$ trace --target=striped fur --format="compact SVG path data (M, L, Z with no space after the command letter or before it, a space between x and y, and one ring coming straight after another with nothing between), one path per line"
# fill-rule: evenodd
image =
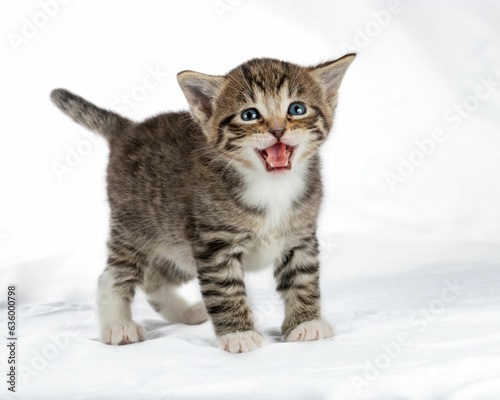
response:
M318 150L327 137L332 126L339 85L354 55L313 67L306 67L271 59L254 59L234 69L224 76L210 76L190 71L181 72L177 78L190 106L190 112L167 113L136 123L100 108L60 88L51 97L60 108L78 122L106 137L110 147L107 181L108 198L111 210L111 227L108 245L108 262L99 284L99 304L102 341L113 344L125 344L144 340L144 330L132 320L130 305L137 286L142 288L153 308L171 322L200 323L210 317L221 348L231 352L249 351L262 346L263 338L255 329L245 290L244 273L273 264L277 287L285 302L285 318L281 329L287 341L319 339L331 335L331 327L321 319L320 307L318 246L316 228L322 193ZM278 140L294 148L291 169L278 173L267 172L257 151L273 145ZM204 304L190 305L177 294L177 287L194 278L198 279ZM304 103L308 111L303 116L287 115L288 105L295 100ZM242 121L241 111L248 108L257 108L261 116L257 121ZM271 132L277 127L284 131L277 140Z

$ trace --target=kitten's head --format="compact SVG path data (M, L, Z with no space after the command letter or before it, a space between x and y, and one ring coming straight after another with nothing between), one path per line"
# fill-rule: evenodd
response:
M191 71L183 71L178 74L178 80L189 104L193 116L202 128L208 139L209 145L215 147L220 155L237 166L269 173L284 172L292 169L292 165L302 163L317 152L321 144L325 141L332 126L334 111L336 107L338 89L348 67L354 59L355 54L349 54L339 59L311 67L304 67L273 59L253 59L237 67L224 76L211 76Z

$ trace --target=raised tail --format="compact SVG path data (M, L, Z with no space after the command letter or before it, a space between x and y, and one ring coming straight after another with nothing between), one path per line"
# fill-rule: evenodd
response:
M128 126L132 124L132 121L113 112L100 108L84 99L64 89L54 89L51 94L51 99L63 112L71 117L75 121L83 125L89 129L98 133L108 139L112 138L116 134L123 130Z

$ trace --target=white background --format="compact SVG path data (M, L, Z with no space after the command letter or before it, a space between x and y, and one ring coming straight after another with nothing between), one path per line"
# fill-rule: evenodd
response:
M0 255L2 284L16 283L26 308L25 328L39 339L26 338L24 352L26 364L33 361L33 352L50 342L47 330L61 331L58 325L40 317L29 305L48 307L55 316L59 309L63 326L69 301L91 307L96 279L104 267L108 212L105 193L106 144L69 120L49 102L50 90L62 86L101 106L117 110L139 120L156 113L188 107L174 76L184 68L219 75L253 57L274 57L309 66L353 51L359 52L342 85L337 118L332 137L323 149L325 197L320 224L324 290L332 318L349 327L364 305L359 303L368 289L377 314L392 308L399 316L400 330L408 324L406 312L395 306L425 308L453 276L445 272L458 269L475 282L469 302L479 307L466 316L458 312L456 321L472 327L480 322L473 317L498 300L494 285L500 261L500 24L500 7L496 1L328 1L136 1L67 1L64 5L43 0L3 4L0 11L2 64L0 77L2 120L0 143ZM84 338L95 339L95 320L89 319L53 364L56 371L25 382L26 393L35 393L58 377L57 366L62 357L89 352ZM416 370L410 369L388 386L396 391L376 391L377 379L368 389L368 398L377 393L387 396L409 395L405 388ZM434 373L417 386L423 396L447 393L452 398L468 398L447 390L446 382L433 387ZM206 337L205 347L224 360L212 346L210 325L199 331L168 325L168 332L190 332L194 344L199 335ZM480 331L486 335L484 354L489 356L500 338L490 335L490 318L484 318L484 326L469 334L473 339ZM273 295L270 274L254 278L257 298ZM427 365L427 369L446 362L459 369L449 374L460 377L461 361L445 356ZM149 386L153 397L160 393L195 395L202 392L169 391L160 384ZM280 326L278 307L263 318L264 327ZM480 361L482 377L498 369L498 358L490 364ZM159 337L175 350L183 346L174 344L156 321ZM327 398L335 392L319 384L316 398ZM393 288L406 288L401 298L386 297ZM115 353L101 355L102 347L92 347L98 359L107 360ZM214 398L223 398L223 384L212 389ZM244 383L247 394L264 386ZM456 355L466 345L460 341L449 353ZM429 143L436 129L441 131L440 142ZM360 372L368 355L359 354ZM428 289L422 303L412 301ZM149 78L152 70L161 71L156 80ZM344 354L338 362L349 363L350 357ZM428 143L425 155L417 143ZM123 96L130 96L134 104L127 105ZM312 375L301 386L306 392ZM93 392L97 399L104 381ZM352 384L341 395L348 399ZM432 283L425 278L427 273L438 280ZM233 372L235 383L245 378ZM199 362L196 345L191 354ZM116 379L124 376L118 365ZM70 396L72 384L63 392ZM345 369L346 380L353 370ZM190 376L183 369L178 376ZM86 368L95 368L90 359ZM61 176L61 165L68 169ZM360 336L361 344L370 340Z

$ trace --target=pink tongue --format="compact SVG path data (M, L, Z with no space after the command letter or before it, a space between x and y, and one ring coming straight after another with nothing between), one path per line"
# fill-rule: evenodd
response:
M276 144L265 149L268 156L266 159L267 163L273 167L286 167L289 158L286 152L286 145L283 143L276 143Z

